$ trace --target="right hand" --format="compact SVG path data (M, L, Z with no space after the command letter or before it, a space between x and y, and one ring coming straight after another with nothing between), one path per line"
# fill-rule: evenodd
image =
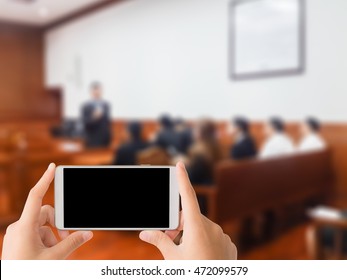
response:
M179 162L177 165L177 173L179 184L179 190L181 197L182 208L180 225L178 229L174 231L166 231L165 233L161 231L142 231L140 234L140 239L157 247L161 252L166 260L172 259L181 260L198 260L221 260L226 259L233 260L237 259L237 249L230 239L228 235L224 234L222 228L218 225L214 223L201 214L195 192L190 182L183 163ZM183 234L177 246L173 241L183 229Z

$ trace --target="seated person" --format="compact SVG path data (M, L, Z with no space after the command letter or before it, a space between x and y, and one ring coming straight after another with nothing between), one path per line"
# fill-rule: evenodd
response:
M82 111L82 121L84 128L85 139L85 143L86 147L92 148L103 147L108 147L111 142L111 124L110 107L108 103L102 99L102 86L98 83L92 83L91 90L92 100L88 102L83 106Z
M148 143L142 139L142 126L140 122L131 122L127 128L128 141L119 146L115 153L113 164L116 165L133 165L137 164L136 159L137 153L149 147Z
M191 127L182 119L178 118L175 122L175 131L177 135L178 145L178 152L183 155L187 154L190 147L193 141L193 135Z
M191 147L188 153L188 158L186 159L187 167L187 171L192 184L201 185L209 185L213 184L213 176L215 163L221 159L222 155L219 144L217 138L217 134L215 125L212 121L208 120L201 120L194 129L194 142Z
M234 143L230 149L229 155L232 160L238 160L256 157L257 153L255 142L250 134L249 129L249 123L247 119L239 117L236 117L231 123L230 127L229 132L234 138Z
M279 118L271 118L264 128L264 133L266 138L267 138L265 143L262 148L259 155L260 158L266 158L279 156L286 155L290 154L294 152L294 146L292 140L286 135L285 130L285 125L283 121Z
M164 149L172 156L174 156L178 154L178 148L179 144L178 137L175 130L174 124L170 116L166 115L163 115L160 119L160 129L156 136L155 137L154 141L154 145Z
M300 132L302 136L302 138L298 146L298 151L301 152L305 152L321 150L325 148L326 148L326 146L325 142L320 135L320 124L318 120L314 118L308 118L306 121L301 124L300 128Z

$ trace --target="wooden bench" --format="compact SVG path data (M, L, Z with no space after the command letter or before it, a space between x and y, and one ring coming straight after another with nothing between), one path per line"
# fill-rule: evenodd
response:
M223 224L234 220L238 220L270 210L279 209L302 202L311 205L324 202L334 194L334 177L331 162L331 152L328 150L318 152L292 155L284 157L264 160L250 160L239 162L234 162L230 160L222 162L216 166L215 175L215 186L211 187L206 187L196 186L195 189L198 195L206 196L207 200L207 205L208 217L219 224Z

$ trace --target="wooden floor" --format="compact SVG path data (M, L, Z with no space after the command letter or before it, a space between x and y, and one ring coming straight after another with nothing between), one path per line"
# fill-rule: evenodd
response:
M139 232L114 232L96 231L92 240L86 244L69 257L73 260L151 260L162 259L160 252L154 247L141 241L138 237ZM239 255L239 259L254 260L305 260L309 258L306 250L305 233L309 224L307 223L295 227L280 236L274 240ZM347 203L347 197L341 197L335 202L335 206L341 209L346 209ZM50 188L44 200L44 204L49 204L53 205L53 188ZM0 249L2 249L2 242L5 232L5 228L0 228Z
M77 260L148 260L163 259L160 253L156 248L141 241L138 237L138 232L102 232L94 232L94 238L70 256L70 259ZM295 228L268 244L263 245L239 256L239 259L272 260L291 260L298 259L303 260L308 259L305 244L305 234L306 224ZM5 231L5 230L0 230L0 239L1 245Z
M71 255L69 259L76 260L151 260L162 259L160 252L154 247L141 241L138 237L139 232L119 232L95 231L93 239ZM302 224L286 232L276 239L266 244L257 247L251 250L239 255L239 259L270 260L293 260L297 259L302 260L308 259L308 255L306 250L305 233L308 224ZM44 199L44 204L48 204L53 205L53 188L50 188L47 193ZM2 241L6 230L0 228L0 250L2 247ZM345 199L335 205L341 208L347 205L347 200Z
M157 260L162 259L160 252L154 247L141 241L138 237L139 232L114 232L96 231L92 240L71 255L69 259L76 260ZM254 260L305 260L309 258L306 250L305 233L309 223L307 223L295 227L280 236L274 240L239 255L239 259ZM343 210L347 208L347 197L341 197L333 205ZM43 203L53 205L53 196L54 198L53 187L48 190ZM5 228L0 228L0 251L2 248L2 242L5 232Z
M268 243L258 247L246 253L239 256L239 259L258 260L305 260L309 259L308 253L307 253L305 237L308 224L298 226L289 231L278 238Z
M139 232L126 232L116 231L112 232L102 231L95 231L93 239L71 255L69 259L76 260L157 260L162 259L160 252L153 246L145 243L138 238ZM239 259L273 260L284 259L282 260L304 259L308 259L305 241L305 232L308 224L304 224L296 227L285 233L275 240L239 255ZM44 199L44 204L48 204L53 205L53 188L50 188L47 193ZM0 228L0 249L2 249L2 242L5 232L5 228Z

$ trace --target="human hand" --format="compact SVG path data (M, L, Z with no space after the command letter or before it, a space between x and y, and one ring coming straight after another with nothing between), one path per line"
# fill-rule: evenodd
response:
M55 173L55 165L51 163L46 171L34 188L32 188L29 194L21 216L19 220L8 227L4 238L2 254L2 259L15 259L19 260L30 259L32 260L37 259L65 259L74 251L83 244L92 238L92 232L86 231L75 232L71 234L66 231L57 231L62 241L58 241L52 230L47 224L49 224L54 227L54 208L48 205L42 206L42 200L54 177Z
M161 231L142 231L140 234L140 239L157 247L163 255L164 259L189 260L210 260L237 259L237 251L236 247L231 241L228 235L224 234L220 226L214 223L201 214L195 192L190 182L183 163L177 163L177 173L179 185L179 190L181 197L182 208L180 225L178 229L174 231L166 231L165 233ZM183 229L183 234L177 246L173 241L180 234Z
M183 162L181 163L187 164L189 161L188 157L184 155L180 154L178 155L172 158L174 159L171 160L171 164L174 165L175 165L179 162Z

